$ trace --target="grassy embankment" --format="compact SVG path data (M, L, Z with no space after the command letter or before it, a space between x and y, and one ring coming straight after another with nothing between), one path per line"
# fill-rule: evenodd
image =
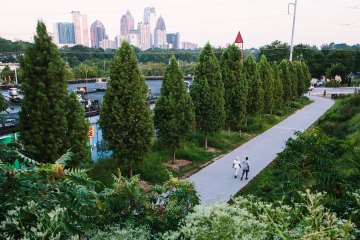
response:
M360 93L352 96L341 96L330 110L323 116L304 134L308 140L315 140L314 142L310 142L309 147L305 149L296 144L292 144L293 158L285 159L282 154L264 169L243 188L235 196L254 195L270 202L287 199L294 196L293 192L302 191L305 187L309 188L313 191L325 191L329 193L326 206L329 207L346 219L350 219L358 225L360 222L360 211L352 209L354 201L357 197L352 194L360 190L360 181L359 177L360 167ZM302 184L293 184L290 178L296 176L288 173L293 171L299 173L297 175L308 176ZM302 168L297 165L299 161L296 156L301 156L306 167ZM319 168L322 164L326 164L326 169ZM318 144L321 138L322 145ZM286 173L283 169L287 169Z
M181 145L176 155L177 159L188 160L187 164L176 169L171 164L171 153L167 150L155 144L152 151L147 155L145 161L134 169L135 174L140 174L141 179L154 183L161 183L168 179L168 170L175 176L185 177L190 175L218 158L222 155L238 147L252 138L270 128L283 120L297 110L310 103L309 98L303 98L292 104L292 107L285 107L284 109L276 111L273 115L264 115L261 117L249 117L248 122L248 126L243 128L239 131L229 133L225 131L218 132L209 135L208 143L210 150L204 150L204 134L200 132L194 131L187 135ZM116 173L118 166L117 160L111 158L98 161L93 165L89 175L95 180L98 180L109 186L112 182L112 174ZM165 165L166 162L170 164Z

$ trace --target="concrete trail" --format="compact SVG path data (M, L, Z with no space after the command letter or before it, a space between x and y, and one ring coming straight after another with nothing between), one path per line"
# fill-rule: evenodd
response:
M278 152L282 152L288 139L294 136L294 131L303 131L309 127L331 107L334 103L331 99L313 96L309 96L314 102L297 111L292 115L270 129L247 142L201 170L188 178L193 182L200 197L202 205L210 205L220 201L227 201L251 180L255 176L272 161L276 158ZM234 178L234 170L231 165L237 155L240 156L241 162L248 156L250 165L249 179L240 181L240 178ZM239 176L242 172L240 168Z

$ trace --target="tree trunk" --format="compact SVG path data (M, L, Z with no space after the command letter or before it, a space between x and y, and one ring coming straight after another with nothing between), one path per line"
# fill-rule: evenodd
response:
M245 120L245 124L244 122L245 127L247 127L247 123L248 117L246 115Z
M228 134L229 136L231 132L231 128L229 123L228 128Z
M172 163L175 164L176 156L176 150L177 149L173 150L173 158Z
M129 178L132 178L133 177L133 173L132 169L133 171L132 164L131 162L129 165L129 170L128 175L129 173Z
M209 148L208 147L208 132L205 132L205 149Z

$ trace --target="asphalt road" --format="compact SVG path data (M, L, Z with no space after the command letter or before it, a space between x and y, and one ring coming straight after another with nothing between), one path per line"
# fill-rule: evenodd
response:
M194 184L203 205L210 205L220 201L227 201L251 180L255 176L272 161L274 160L279 152L283 151L286 142L290 137L294 137L294 132L298 130L303 131L310 126L332 106L334 102L328 98L313 96L308 96L315 101L302 109L297 111L286 119L275 126L229 153L188 178ZM250 166L249 179L240 181L240 178L234 178L234 170L231 165L237 155L240 156L241 162L248 156L250 161Z

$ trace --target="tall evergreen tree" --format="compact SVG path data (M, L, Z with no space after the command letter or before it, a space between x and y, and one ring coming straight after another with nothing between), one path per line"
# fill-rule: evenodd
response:
M67 98L66 107L67 112L66 116L68 124L67 135L68 144L67 148L72 150L70 151L74 153L74 155L71 160L67 165L72 167L82 165L89 163L90 157L90 149L88 145L89 138L88 137L88 133L90 125L89 121L85 117L85 111L82 105L77 99L77 98L74 92Z
M219 64L215 56L212 51L211 45L207 43L200 53L199 60L196 66L194 80L191 89L191 95L195 108L195 119L199 130L205 132L205 148L208 147L207 141L208 137L208 133L218 131L223 127L225 119L224 100L224 87L221 78L221 74Z
M225 102L225 106L226 118L225 122L229 132L230 132L231 128L238 128L240 123L245 120L246 112L247 90L247 85L245 79L241 77L242 70L241 53L239 48L233 44L228 47L224 52L221 57L221 62L220 62L223 84L224 82L225 97L224 95Z
M291 100L297 99L299 97L298 94L298 81L299 83L298 75L296 69L296 62L289 62L288 60L289 68L290 77L291 91Z
M283 86L284 98L284 103L288 105L290 104L292 93L291 84L289 67L288 60L285 60L285 59L281 61L279 65L280 71L280 77L282 81Z
M52 39L47 33L45 24L39 20L37 26L37 30L34 39L34 44L28 47L21 62L21 69L23 70L22 89L24 97L20 114L20 123L19 127L20 133L20 139L33 158L39 161L48 162L53 162L65 153L67 145L67 122L64 110L66 105L65 101L68 96L67 89L67 84L65 80L65 65L56 46L52 43Z
M248 84L248 93L247 108L247 112L250 114L257 114L262 112L264 107L264 92L261 80L260 81L259 73L257 68L257 64L253 55L249 55L244 61L244 76L247 80Z
M304 91L306 92L309 87L310 87L311 83L310 83L312 78L311 74L307 65L303 62L302 61L301 65L303 72L304 76L304 80L303 78L304 83L303 83L305 88Z
M305 83L305 78L304 71L303 71L301 62L296 61L295 64L295 69L297 76L298 81L297 86L297 96L300 97L304 94L307 90Z
M166 68L162 84L161 95L156 103L154 111L154 121L158 137L161 142L168 147L169 147L173 154L173 162L175 162L176 156L176 150L179 148L180 142L184 135L190 131L193 127L194 119L194 107L190 96L187 92L187 89L184 81L184 77L174 56L170 59L170 63Z
M259 76L263 84L264 94L264 112L272 114L274 108L275 82L271 66L267 59L265 55L262 55L258 64L258 66Z
M132 171L134 163L138 163L143 160L144 155L150 150L154 135L154 130L153 121L148 103L145 102L148 90L144 77L140 72L135 54L131 46L127 42L123 42L120 49L116 53L111 66L110 73L111 80L105 93L100 115L100 126L102 127L104 139L108 142L110 149L114 150L114 155L121 162L125 164L127 168L129 177L132 177Z
M274 100L275 108L277 109L281 109L283 105L284 98L284 94L283 89L284 91L283 84L280 74L280 70L278 64L275 62L274 61L272 65L272 69L274 80Z

